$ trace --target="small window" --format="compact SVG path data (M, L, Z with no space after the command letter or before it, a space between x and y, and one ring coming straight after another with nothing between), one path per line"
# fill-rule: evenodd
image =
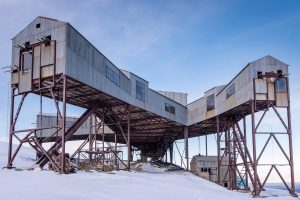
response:
M119 86L120 85L120 81L119 74L111 69L110 67L106 66L106 77L114 83Z
M51 44L51 35L49 35L45 37L45 42L46 40L45 45L46 46L50 46Z
M287 82L286 78L278 78L275 83L275 91L279 93L286 93L287 91L287 84L286 80Z
M23 71L25 71L31 68L32 68L32 62L33 60L32 55L32 51L31 50L23 52L21 56L22 56L21 61L21 66Z
M37 25L36 23L36 28L40 28L40 23L38 23Z
M235 83L231 84L226 90L226 99L227 99L235 93Z
M263 78L263 74L262 71L258 71L257 74L258 79L259 78Z
M215 109L215 98L214 94L209 95L206 99L207 107L207 111L209 111Z
M145 101L145 84L141 83L143 82L137 81L136 82L136 98L142 101Z
M175 107L172 105L168 103L165 103L165 111L166 111L172 114L175 114Z

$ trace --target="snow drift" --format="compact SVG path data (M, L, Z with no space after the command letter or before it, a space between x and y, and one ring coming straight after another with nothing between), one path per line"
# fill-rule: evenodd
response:
M111 173L87 172L77 172L76 174L60 175L51 171L42 170L26 171L28 170L21 171L2 169L2 167L6 165L7 143L0 143L0 186L1 190L0 195L0 200L17 200L21 199L36 200L51 200L55 199L66 200L80 199L85 200L103 199L110 200L133 200L137 199L150 200L166 200L164 199L181 200L185 199L194 200L213 200L217 199L228 200L249 200L254 198L248 193L243 193L231 191L208 181L202 179L188 172L182 171L165 171L165 169L155 167L148 164L140 164L141 172L135 172L115 171ZM14 163L18 166L32 166L35 156L34 151L28 148L24 147ZM272 190L272 192L262 194L269 196L267 200L294 200L295 198L289 196L286 191ZM280 195L280 197L274 197L274 195Z

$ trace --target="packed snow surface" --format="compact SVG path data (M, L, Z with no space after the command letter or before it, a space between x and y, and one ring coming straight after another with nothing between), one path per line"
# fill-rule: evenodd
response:
M78 172L74 174L64 175L60 175L52 171L40 170L36 169L32 171L25 170L21 171L2 169L6 162L7 143L0 143L0 189L0 200L21 200L19 199L31 200L95 200L103 199L110 200L133 200L137 199L150 200L163 200L167 199L174 200L182 200L186 199L191 200L218 200L248 200L253 199L249 193L245 193L230 191L213 183L202 179L190 173L182 171L175 171L169 172L164 169L154 167L149 164L139 164L140 172L133 172L117 171L110 173L88 172ZM23 148L15 162L16 166L33 166L34 152L27 148ZM271 189L273 190L263 193L267 200L294 200L295 198L289 196L286 191Z

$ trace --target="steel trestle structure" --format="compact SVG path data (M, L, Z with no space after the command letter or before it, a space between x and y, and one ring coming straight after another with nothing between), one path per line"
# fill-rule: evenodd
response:
M284 185L291 195L297 197L295 190L294 169L293 157L291 125L290 100L287 107L280 107L286 111L286 117L284 118L272 101L263 102L255 100L248 103L248 111L251 110L251 129L252 131L250 145L246 135L246 114L241 110L242 117L240 117L240 121L237 120L234 115L228 115L226 119L220 122L218 115L216 118L217 138L218 168L224 166L228 167L225 176L222 181L220 173L218 173L218 184L223 185L224 187L226 177L228 177L228 188L235 190L250 190L249 183L251 183L251 185L253 196L259 196L269 178L272 171L275 171ZM286 159L287 163L286 164L278 163L267 164L259 162L263 156L265 150L270 144L270 139L273 139ZM286 132L277 132L273 130L262 132L258 131L267 113L271 112L272 110L275 117L271 120L279 119ZM277 166L288 166L290 174L290 180L285 179ZM278 135L282 135L287 137L288 141L288 151L287 153L277 136ZM268 138L262 146L257 144L256 140L258 135L268 135ZM266 176L267 177L262 177L259 172L259 167L268 166L270 167ZM229 162L224 164L223 160L224 156L229 158ZM261 116L255 116L258 111L262 112ZM259 153L258 151L258 147L262 147ZM251 153L249 149L251 145L252 151ZM240 158L240 163L236 158ZM286 78L287 84L289 80ZM256 109L259 105L260 109ZM239 127L241 123L243 127Z
M187 93L151 90L147 81L131 72L119 69L72 26L68 23L44 17L37 17L33 22L13 38L13 47L11 73L11 95L9 144L7 168L13 168L13 162L23 144L27 143L36 150L38 156L36 164L42 168L49 162L56 171L67 174L66 149L67 141L82 140L81 146L69 157L80 161L80 156L86 155L86 160L101 164L104 170L104 163L121 164L130 171L134 150L138 149L142 158L164 159L169 149L170 163L174 162L174 148L180 155L182 164L189 170L189 138L205 136L206 148L206 156L208 156L207 134L216 134L218 176L216 182L233 190L245 189L250 191L253 187L253 196L259 196L269 178L271 173L275 171L291 195L296 196L295 188L290 99L288 76L288 65L269 55L247 64L228 84L217 86L205 92L203 97L187 104ZM17 130L17 125L24 102L30 94L39 95L40 99L39 105L42 122L44 98L50 99L55 107L56 121L54 126L39 126L32 128ZM286 180L278 168L283 164L271 163L266 177L262 177L260 167L268 165L261 162L264 151L273 139L286 159L290 174L290 180ZM279 120L284 128L284 132L264 131L259 131L263 120L270 111L274 111L274 116ZM77 106L85 110L69 127L67 121L67 105ZM91 124L91 128L87 134L75 134L89 118L94 118L95 124ZM259 153L258 150L261 145L257 140L257 136L263 134L269 137ZM127 160L123 160L119 154L119 144L127 147ZM288 138L288 145L284 146L278 138L279 134ZM184 152L180 152L176 141L183 139ZM227 167L226 175L222 178L220 170ZM104 130L106 125L114 134L106 134ZM13 141L18 141L18 147L13 151ZM247 127L247 117L251 117L249 131ZM52 142L51 146L47 149L44 144ZM53 132L41 134L45 130ZM283 109L287 116L281 114Z

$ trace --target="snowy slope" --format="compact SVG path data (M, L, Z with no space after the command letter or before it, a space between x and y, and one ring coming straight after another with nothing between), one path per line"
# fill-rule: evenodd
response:
M25 167L29 167L33 165L34 163L35 155L35 151L31 148L22 146L20 150L18 155L15 159L14 161L14 165L19 167L21 168ZM2 142L0 142L0 168L2 168L6 166L7 164L7 157L8 147L8 143ZM17 147L17 145L13 145L13 153Z
M79 172L75 174L65 175L59 175L53 172L36 170L32 171L19 171L3 169L0 170L0 200L17 200L21 199L36 200L78 200L76 199L97 200L101 199L110 200L133 200L137 199L150 200L182 200L186 199L191 200L212 200L216 199L229 200L248 200L253 199L249 194L237 192L233 192L183 171L175 172L164 172L164 170L153 169L148 165L142 166L142 172L129 172L119 171L111 173L85 172ZM18 157L17 162L23 165L26 164L32 165L32 159L35 153L24 147L21 157ZM285 193L278 197L268 197L267 200L295 200ZM0 162L3 167L3 160L6 164L6 156L3 152L3 148L5 144L1 143L0 151L1 155ZM270 195L274 195L275 189Z

